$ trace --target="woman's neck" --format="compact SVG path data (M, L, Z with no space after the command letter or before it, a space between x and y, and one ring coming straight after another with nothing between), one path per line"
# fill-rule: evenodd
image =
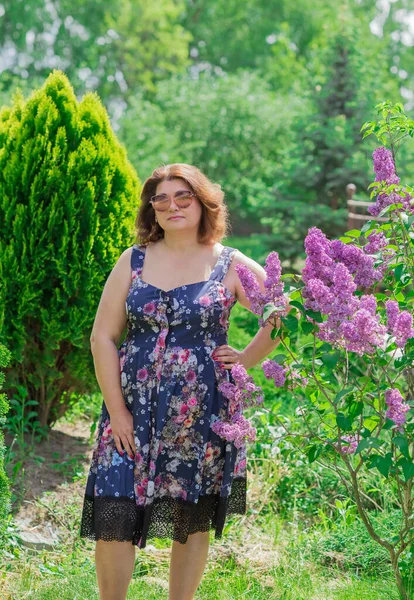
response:
M188 253L190 251L199 249L200 245L198 241L197 237L192 234L188 235L182 232L177 232L177 234L165 233L163 238L159 242L167 249L172 252L181 253L179 252L184 252Z

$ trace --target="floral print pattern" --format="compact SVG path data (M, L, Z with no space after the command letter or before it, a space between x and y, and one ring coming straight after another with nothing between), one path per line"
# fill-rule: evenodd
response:
M133 415L136 452L134 459L118 453L113 439L109 413L104 401L98 426L85 493L90 497L99 498L109 496L133 499L138 507L147 508L155 499L168 498L197 503L201 496L215 494L226 497L230 495L233 478L246 478L246 447L237 448L214 433L210 427L216 419L225 419L229 402L218 389L219 384L232 379L230 371L221 367L211 356L216 347L226 343L230 312L237 299L222 283L236 249L225 246L208 280L180 286L166 292L142 280L141 276L145 255L145 246L133 245L131 259L131 286L125 303L128 327L126 338L118 350L121 388L126 405ZM141 547L146 540L140 539Z

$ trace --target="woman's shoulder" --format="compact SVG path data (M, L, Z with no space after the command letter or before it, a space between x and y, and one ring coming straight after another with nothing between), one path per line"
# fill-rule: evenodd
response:
M261 278L266 276L266 274L263 267L256 261L242 252L242 251L236 248L231 248L234 250L232 264L232 269L235 270L236 265L240 264L245 266L249 268L253 273L257 275Z

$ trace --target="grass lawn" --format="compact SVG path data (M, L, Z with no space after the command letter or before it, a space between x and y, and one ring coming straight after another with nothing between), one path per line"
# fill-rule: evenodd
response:
M24 493L16 506L0 561L0 596L2 600L34 599L39 600L99 600L94 561L94 541L78 538L79 521L90 451L89 421L67 422L63 419L53 430L49 441L34 449L33 456L48 455L48 461L27 465L24 477ZM196 595L197 600L356 600L399 600L391 575L374 579L336 568L328 568L304 559L299 541L307 534L302 532L300 518L291 523L283 522L278 515L268 511L267 495L272 494L272 486L263 482L255 472L249 469L248 494L248 514L229 517L221 540L215 540L211 531L209 556L202 582ZM168 575L171 540L149 540L146 549L136 551L136 565L128 596L129 600L168 600ZM17 531L17 523L20 528L23 521L27 530L46 532L51 527L59 536L59 541L50 549L34 549L22 544ZM56 461L57 468L53 469L53 456ZM45 489L39 484L45 481Z

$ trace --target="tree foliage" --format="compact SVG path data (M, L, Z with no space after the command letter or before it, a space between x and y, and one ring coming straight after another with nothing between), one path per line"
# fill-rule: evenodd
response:
M10 395L17 385L24 385L32 400L37 400L41 425L53 423L65 410L68 396L73 390L80 393L96 389L89 344L90 331L103 285L121 250L134 239L134 221L139 190L139 181L122 147L111 130L108 117L96 94L90 92L78 103L66 76L58 70L49 76L44 85L26 101L18 94L12 106L3 108L0 114L0 276L3 285L0 291L0 326L2 342L11 349L12 359L7 375L7 391Z
M9 410L9 402L7 396L4 392L0 392L0 536L2 535L6 522L6 518L9 513L10 509L11 492L9 482L4 467L4 457L5 453L4 436L3 432L1 428L5 422L7 414ZM3 387L5 376L3 370L8 364L11 356L9 350L2 344L0 344L0 391Z
M3 75L13 74L26 79L34 76L45 78L55 66L65 72L76 90L95 90L107 102L124 99L138 90L153 93L157 82L183 70L188 64L188 45L192 35L181 26L178 18L182 10L182 3L171 0L160 0L156 3L149 3L144 0L106 0L64 0L56 1L36 0L26 3L14 0L4 0L3 5L7 18L0 19L0 45L7 60Z
M235 231L248 233L261 229L260 218L264 201L271 202L278 166L284 151L295 104L300 104L294 97L285 98L277 97L269 90L269 86L253 73L245 72L235 75L213 76L206 73L197 79L180 77L159 83L155 102L147 102L141 96L134 99L121 122L120 136L127 148L129 156L142 179L148 177L153 169L161 163L185 162L199 166L210 177L223 186L231 212L231 220Z

